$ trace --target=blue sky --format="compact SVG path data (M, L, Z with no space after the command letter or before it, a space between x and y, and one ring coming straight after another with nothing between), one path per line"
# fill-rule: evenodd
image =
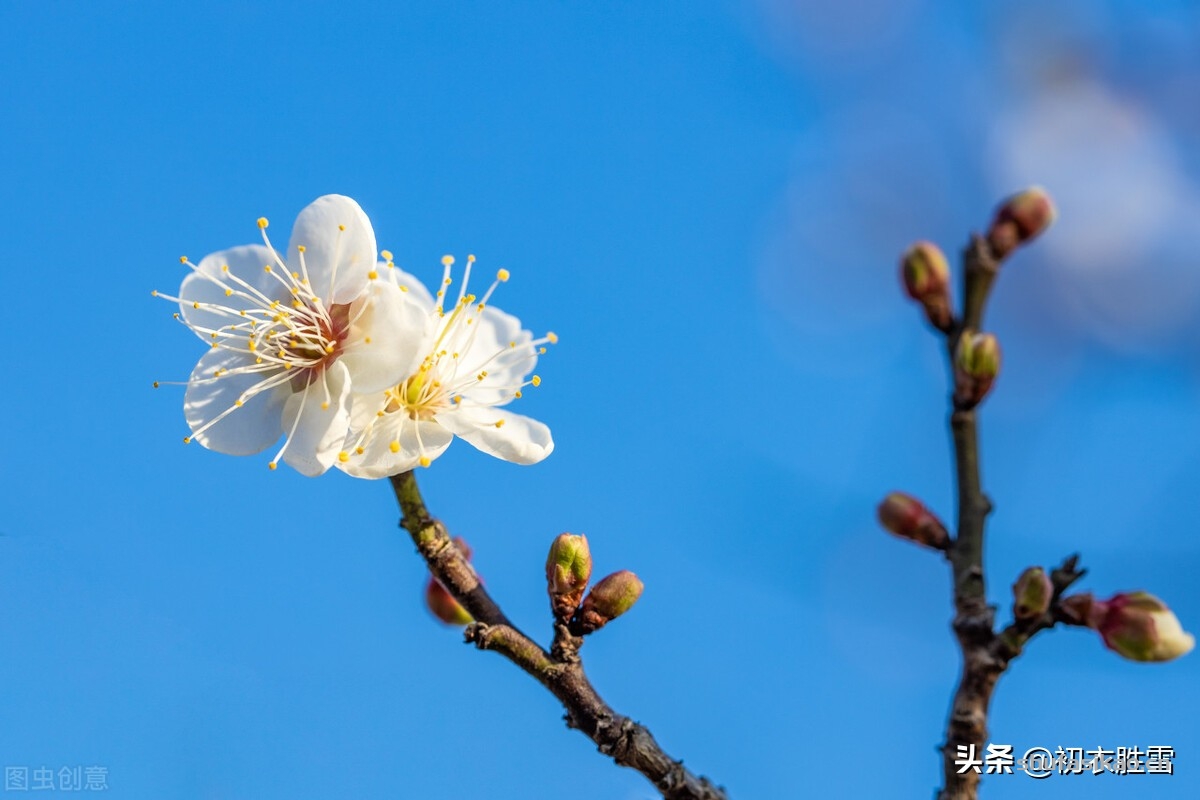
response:
M173 291L184 275L177 261L255 240L259 215L283 231L311 199L333 191L357 198L401 267L432 281L444 252L513 272L495 304L563 340L538 367L545 383L523 409L552 426L557 451L536 468L499 463L459 443L419 477L431 508L476 548L476 564L511 616L544 640L549 628L540 574L548 542L564 529L589 535L598 570L634 569L648 586L637 608L586 644L589 674L613 707L646 723L666 749L743 797L928 797L938 779L938 744L957 668L945 565L877 531L874 504L895 487L919 494L947 518L953 514L941 352L897 290L895 258L912 239L933 238L953 253L1006 192L1041 182L1059 199L1061 220L1044 241L1006 266L989 317L1007 359L982 421L985 484L997 503L988 544L990 595L1005 617L1009 585L1022 568L1081 550L1097 594L1144 587L1168 600L1191 630L1199 629L1200 397L1200 129L1196 10L1185 3L894 3L747 2L194 4L11 3L0 6L0 192L9 294L0 490L0 765L106 765L114 798L543 797L570 783L576 800L653 797L644 779L599 757L536 683L432 621L420 603L423 567L400 531L388 484L331 475L316 479L183 445L182 392L150 382L186 379L200 348L149 290ZM1000 683L991 738L1017 747L1174 745L1176 776L988 779L989 798L1195 797L1200 660L1146 667L1121 661L1080 630L1040 637Z

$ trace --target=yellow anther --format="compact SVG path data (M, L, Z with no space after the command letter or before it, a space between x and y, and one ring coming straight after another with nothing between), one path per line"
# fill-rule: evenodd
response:
M195 309L199 309L200 307L200 303L198 302L194 302L193 304L193 308Z
M326 345L325 349L327 353L333 353L335 349L335 344L331 343L327 345Z
M404 285L400 285L399 288L401 292L408 292L408 287Z
M218 347L218 343L214 341L214 342L211 343L211 347L212 349L216 349Z
M494 424L497 429L502 428L505 423L505 419L498 419Z
M385 249L381 251L382 258L386 261L393 261L393 255L390 251Z
M348 462L349 458L349 453L346 451L341 451L338 455L338 459L340 463L344 463Z
M192 440L191 437L184 437L183 439L183 443L186 444L190 444Z
M243 400L239 399L235 401L235 407L239 407L243 406Z
M158 381L154 381L152 385L153 387L154 388L158 389L160 385Z
M473 263L476 259L476 257L472 254L467 255L467 259L469 263Z
M546 334L547 340L552 344L557 344L559 340L557 334L551 331Z
M516 346L516 342L514 341L510 341L509 346L511 348L515 348Z
M330 405L328 401L323 401L321 404L321 409L324 410L328 410L329 406Z
M230 288L226 288L225 290L225 294L227 297L232 295L234 291Z
M229 269L228 265L222 265L221 270L224 273L228 273Z
M257 224L260 229L266 229L269 224L268 219L264 217L260 217L257 221Z
M297 249L299 253L303 253L306 252L306 246L302 245L298 245Z
M158 294L157 290L152 290L151 295L152 293L152 297L156 297L159 295Z
M497 280L503 282L507 282L510 277L510 272L506 269L500 269L497 273Z
M421 455L419 459L420 466L425 467L429 467L432 461L426 456Z
M454 264L454 257L451 255L445 255L441 258L441 262L443 266L450 266Z
M361 455L365 452L365 449L361 446L359 446L355 448L355 450L356 454Z
M264 272L270 273L272 270L270 265L264 265Z
M452 398L452 403L453 401L456 405L457 404L461 403L462 397L457 395Z
M187 263L189 259L186 255L184 255L179 257L180 263L185 264Z
M398 453L401 448L399 441L395 440L389 443L389 449L393 454Z
M378 274L376 270L372 270L368 272L368 277L370 280L374 280L378 278Z
M299 272L293 271L291 274L293 278L294 279L298 280L300 277Z
M338 224L338 229L340 232L344 232L346 227L342 224Z
M520 390L516 390L518 391L515 391L514 396L516 399L520 399L522 397L522 393Z
M214 332L210 334L210 335L212 339L216 339L218 337L218 333L216 332Z
M381 418L385 416L385 412L384 410L380 410L378 411L377 412L377 417Z
M278 465L276 464L278 463L273 461L268 463L268 468L271 470L276 470Z
M545 347L541 347L537 350L539 354L545 354L547 351Z
M534 375L531 379L531 384L535 387L539 387L542 382L540 376Z
M371 338L369 337L364 337L364 343L369 344L371 343Z

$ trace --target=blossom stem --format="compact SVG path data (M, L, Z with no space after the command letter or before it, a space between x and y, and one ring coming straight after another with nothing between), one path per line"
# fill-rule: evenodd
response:
M646 727L617 713L601 698L585 674L575 647L565 654L557 647L549 653L513 624L487 592L464 555L452 541L443 524L430 515L411 471L390 478L401 512L401 526L407 530L432 573L476 621L466 629L465 640L480 649L497 652L546 687L565 706L567 726L580 730L596 744L600 752L612 758L619 765L633 768L650 780L665 800L729 800L725 791L702 776L697 776L663 751Z
M1058 602L1064 590L1084 574L1077 566L1077 556L1070 557L1052 573L1053 595L1049 609L1042 615L1014 622L998 633L994 630L995 610L987 601L984 562L985 522L993 506L983 489L979 461L978 408L959 407L952 391L950 426L954 449L958 512L955 538L946 554L952 567L955 616L952 623L962 656L962 672L953 699L942 750L943 766L943 785L937 796L938 800L977 800L980 774L970 769L962 771L960 748L974 748L976 755L984 752L990 701L997 681L1032 636L1062 621ZM963 316L945 334L952 373L954 356L963 331L980 329L990 291L1001 260L984 238L974 235L963 254Z

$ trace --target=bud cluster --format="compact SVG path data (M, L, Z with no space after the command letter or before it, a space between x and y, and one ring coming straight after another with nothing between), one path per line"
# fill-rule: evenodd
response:
M562 533L551 544L546 564L547 590L553 615L558 624L571 626L572 630L584 635L592 633L630 609L641 596L644 586L633 572L622 570L607 576L596 583L585 598L584 594L592 572L592 560L586 536Z

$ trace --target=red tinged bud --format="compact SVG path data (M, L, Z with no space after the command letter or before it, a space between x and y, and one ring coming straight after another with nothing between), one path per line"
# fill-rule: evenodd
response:
M877 507L878 520L884 529L897 536L937 550L945 550L949 544L949 535L943 523L916 498L902 492L892 492Z

